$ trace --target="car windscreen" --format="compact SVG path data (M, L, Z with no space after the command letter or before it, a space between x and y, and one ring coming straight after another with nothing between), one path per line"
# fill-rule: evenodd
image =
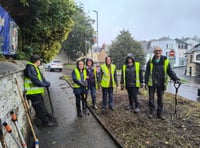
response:
M61 61L54 61L51 63L61 63Z

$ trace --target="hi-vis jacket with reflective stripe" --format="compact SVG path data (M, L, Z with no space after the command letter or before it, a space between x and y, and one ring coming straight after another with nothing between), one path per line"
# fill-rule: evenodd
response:
M135 66L136 76L136 87L140 87L140 76L139 78L140 74L140 63L139 62L135 62ZM125 87L126 85L126 65L123 65L122 69L123 71L123 77L124 83L123 83Z
M81 77L80 72L78 69L79 68L75 68L74 70L76 77L77 80L80 81L81 81ZM84 81L86 81L86 77L87 75L86 70L84 67L83 73L84 77ZM80 88L81 86L79 84L75 83L74 84L74 88Z
M169 64L169 60L165 59L164 62L164 79L165 79L164 83L165 89L167 86L168 82L168 78L167 69ZM148 86L152 86L153 84L152 75L153 67L152 58L150 61L150 70L148 82Z
M25 78L25 84L24 82L25 86L26 95L40 94L44 94L44 87L38 87L34 85L36 84L33 84L30 78L26 77ZM29 62L27 63L34 66L37 73L37 76L40 81L42 81L42 77L40 71L37 66L36 67L33 63Z
M114 76L116 69L116 65L112 64L110 65L111 71L110 70L111 74L109 72L108 68L106 64L102 64L104 65L101 65L101 69L103 73L101 81L101 87L106 88L108 88L110 85L110 78L112 75L112 86L110 87L115 87L116 85L115 79Z

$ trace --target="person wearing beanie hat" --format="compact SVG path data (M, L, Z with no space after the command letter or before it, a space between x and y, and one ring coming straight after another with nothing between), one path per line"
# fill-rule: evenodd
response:
M88 90L87 94L88 96L89 91L90 91L92 99L92 107L95 109L97 109L96 102L96 90L98 87L97 76L97 72L96 68L94 68L93 64L93 60L88 58L86 61L87 77Z
M39 67L41 63L41 60L39 56L35 54L31 56L30 61L31 62L28 62L24 71L25 78L25 82L24 87L25 85L26 96L28 100L31 100L32 104L33 107L36 113L36 114L41 121L42 122L42 126L47 127L52 127L56 125L57 124L50 120L52 120L52 116L48 113L46 108L44 104L43 98L44 90L45 87L50 87L50 82L47 81L44 77L40 71Z
M39 55L35 54L30 57L30 62L33 63L38 62L36 61L41 61L41 59Z
M128 53L127 57L125 61L125 63L122 67L121 82L120 81L121 86L121 90L125 89L123 88L125 87L128 93L129 102L129 106L126 108L130 110L134 110L135 113L138 113L140 111L139 108L139 103L137 95L138 94L138 90L141 85L141 82L143 85L143 77L141 68L140 63L135 61L132 53ZM133 106L133 105L133 101L135 104L135 110Z

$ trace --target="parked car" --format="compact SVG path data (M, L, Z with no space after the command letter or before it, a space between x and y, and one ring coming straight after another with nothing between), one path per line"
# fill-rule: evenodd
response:
M59 70L61 72L63 69L63 65L61 61L55 60L57 61L52 61L52 62L48 64L48 67L49 71Z

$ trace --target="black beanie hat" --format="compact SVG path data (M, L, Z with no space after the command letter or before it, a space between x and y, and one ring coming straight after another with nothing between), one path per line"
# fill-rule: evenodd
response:
M32 55L30 59L31 63L35 63L37 60L41 60L39 55L35 54L33 55Z

